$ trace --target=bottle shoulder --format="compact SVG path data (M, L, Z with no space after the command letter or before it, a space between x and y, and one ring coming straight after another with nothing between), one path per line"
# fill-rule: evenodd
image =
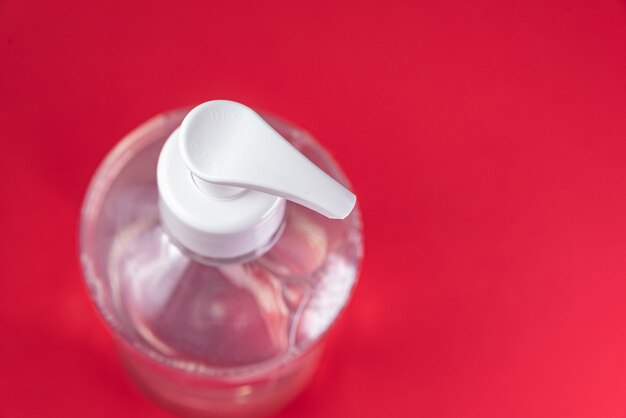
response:
M208 265L198 261L181 250L161 227L156 213L145 213L113 240L109 269L110 279L118 293L118 312L143 341L163 354L219 366L241 366L265 361L288 352L305 348L325 332L348 301L355 283L360 255L360 243L350 231L341 231L334 225L321 224L294 204L288 208L286 223L281 235L271 249L262 256L247 262L222 265Z

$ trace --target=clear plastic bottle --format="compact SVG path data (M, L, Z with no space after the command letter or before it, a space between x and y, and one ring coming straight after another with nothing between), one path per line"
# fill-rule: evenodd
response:
M247 261L221 264L210 263L175 242L162 226L159 215L159 197L156 174L159 154L167 138L181 123L189 109L182 109L154 117L133 131L112 150L98 169L90 185L83 205L80 230L80 252L86 283L96 305L117 340L123 362L133 379L159 403L185 416L264 416L281 408L305 387L316 367L323 345L324 337L348 301L355 285L362 252L361 222L358 207L344 220L332 220L302 206L288 202L283 224L268 245ZM332 159L306 132L274 117L263 115L265 120L307 158L345 186L348 182Z

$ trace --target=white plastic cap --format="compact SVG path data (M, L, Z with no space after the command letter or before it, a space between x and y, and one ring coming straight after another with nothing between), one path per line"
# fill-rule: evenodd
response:
M216 260L236 259L259 251L268 245L277 234L283 222L286 199L302 205L330 218L343 219L353 210L356 196L302 155L253 110L239 103L223 100L215 100L199 105L186 116L181 125L170 137L162 149L158 164L157 177L160 199L160 211L163 225L179 244L200 256Z

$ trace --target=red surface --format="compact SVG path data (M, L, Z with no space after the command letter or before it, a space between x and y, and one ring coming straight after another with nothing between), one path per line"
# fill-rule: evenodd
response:
M532 1L282 2L68 1L64 2L1 0L0 9L1 264L0 269L0 417L168 417L133 388L117 360L110 337L93 310L82 283L76 255L77 218L83 194L97 164L118 139L141 122L160 111L213 98L231 98L277 113L305 127L332 151L352 179L364 213L366 253L359 290L336 333L313 385L280 417L624 417L626 413L626 4L622 1Z

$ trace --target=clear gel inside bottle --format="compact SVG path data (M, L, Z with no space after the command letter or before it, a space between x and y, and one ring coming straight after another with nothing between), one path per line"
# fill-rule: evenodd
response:
M209 261L178 244L162 225L159 214L159 194L156 182L157 160L166 139L179 125L189 110L180 110L157 116L133 131L108 155L94 177L84 203L81 222L81 256L87 284L98 309L117 338L124 362L131 375L144 390L160 403L185 416L263 416L276 410L293 398L305 386L316 366L326 333L347 303L356 282L362 249L360 215L358 207L344 220L329 219L300 205L288 202L283 223L267 245L245 260L223 263ZM266 121L305 156L332 177L347 186L347 180L333 161L307 133L281 120L263 115Z

